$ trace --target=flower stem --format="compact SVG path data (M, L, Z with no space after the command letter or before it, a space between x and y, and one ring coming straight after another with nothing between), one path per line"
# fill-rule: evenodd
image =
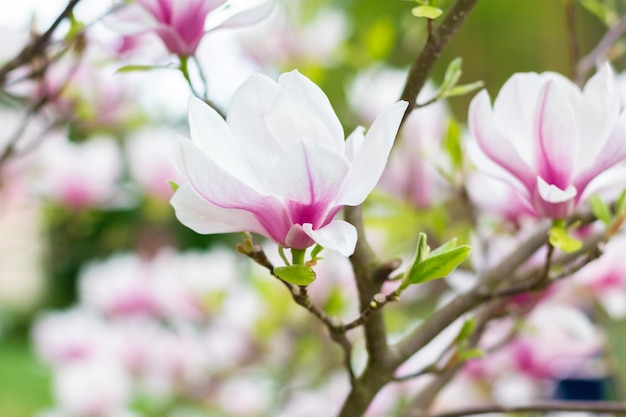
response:
M293 249L292 247L291 251L292 255L292 263L295 265L303 265L304 263L306 250L298 249Z

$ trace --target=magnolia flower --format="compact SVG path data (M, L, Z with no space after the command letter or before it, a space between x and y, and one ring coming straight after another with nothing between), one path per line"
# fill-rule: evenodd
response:
M486 91L480 92L472 101L469 112L469 128L475 140L474 157L479 169L499 177L519 189L538 215L556 219L565 217L583 200L597 190L610 174L607 170L626 158L626 113L621 112L620 100L611 68L607 64L587 82L582 91L571 82L558 74L548 73L541 74L529 73L516 74L506 82L491 108L489 96Z
M270 13L272 6L272 0L136 0L136 2L118 13L117 20L109 23L115 29L126 34L149 32L155 32L166 47L168 51L180 56L189 56L194 54L202 38L206 32L221 27L230 27L243 26L255 23L265 17Z
M357 237L355 228L346 222L332 219L343 206L361 204L376 184L382 172L407 103L398 102L382 113L374 122L365 136L359 127L344 141L343 129L326 96L316 85L296 71L281 75L277 83L260 74L252 75L234 95L226 123L212 108L192 97L189 110L191 141L181 138L175 154L175 166L188 182L179 188L172 200L178 220L200 234L248 231L267 236L284 247L304 249L316 243L347 256L353 252Z

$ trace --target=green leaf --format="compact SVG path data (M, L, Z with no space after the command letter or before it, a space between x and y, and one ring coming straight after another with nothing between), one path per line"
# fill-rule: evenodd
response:
M567 253L574 252L578 250L582 247L582 242L574 237L569 236L566 230L560 224L551 228L549 232L549 241L551 245Z
M476 348L474 349L465 350L459 353L458 358L459 362L464 362L470 359L479 358L484 356L485 352L481 349Z
M413 263L417 263L421 262L427 258L430 250L427 244L427 234L420 232L418 236L418 240L415 258Z
M132 64L130 65L126 65L121 67L116 70L116 73L134 72L137 71L152 71L150 70L169 68L169 67L158 66L144 65L136 65Z
M456 237L449 240L434 250L429 254L429 257L432 257L437 256L443 253L453 249L457 247L457 243L458 239Z
M600 220L607 225L611 224L612 216L610 210L608 206L598 195L593 195L589 200L589 204L592 211L595 216Z
M444 75L444 79L441 85L438 93L438 97L442 97L446 92L456 85L462 74L462 58L458 57L449 62L447 69Z
M459 265L467 258L471 250L470 246L466 245L462 245L457 247L427 258L421 262L413 265L407 278L408 284L415 284L422 283L442 278L447 276Z
M432 6L426 5L419 5L421 6L414 7L411 12L414 16L419 17L424 17L430 19L435 19L443 13L441 9Z
M485 83L482 81L477 81L472 83L455 86L449 89L443 93L443 97L445 98L457 96L461 96L472 92L483 87Z
M310 267L303 265L299 264L295 265L275 267L273 271L275 275L284 281L295 285L302 286L306 286L315 280L316 276L314 271Z
M65 40L68 41L72 40L78 36L85 28L85 24L75 18L74 14L70 13L69 17L70 27L65 37Z
M476 321L477 323L476 317L472 317L464 322L462 327L458 335L456 340L458 341L462 341L467 339L473 332L476 326Z
M179 188L180 187L177 183L172 180L168 180L168 183L173 191L176 192Z

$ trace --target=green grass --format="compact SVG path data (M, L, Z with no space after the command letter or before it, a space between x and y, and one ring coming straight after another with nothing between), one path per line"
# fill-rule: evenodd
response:
M49 407L52 403L50 391L50 374L46 368L37 362L30 349L26 340L0 339L0 417L32 417L39 411Z

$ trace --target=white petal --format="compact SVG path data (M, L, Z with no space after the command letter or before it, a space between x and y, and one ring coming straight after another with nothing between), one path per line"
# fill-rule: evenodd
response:
M237 90L232 100L228 113L227 122L233 134L247 157L249 163L254 171L263 179L267 178L269 171L278 161L284 152L283 147L274 139L265 122L265 115L269 110L279 89L277 83L262 74L255 73L246 80Z
M479 171L489 176L502 181L506 183L520 192L529 199L530 197L529 190L519 179L496 163L487 156L485 154L480 147L475 141L470 141L466 148L468 156L471 162L477 167Z
M575 179L574 185L579 189L583 190L592 179L626 158L626 111L620 115L604 145L591 165L586 171L580 173Z
M205 201L198 196L196 194L188 184L181 185L172 198L170 202L174 208L176 216L181 223L200 234L226 233L235 232L246 231L258 233L262 233L262 228L254 216L249 212L236 209L226 209L215 206Z
M315 142L307 141L295 145L287 152L275 168L270 177L270 186L274 193L283 197L305 204L311 204L317 202L325 202L329 204L335 200L343 184L350 167L349 163L343 155L321 146Z
M342 205L360 205L376 185L385 167L401 121L408 104L404 101L400 101L385 110L376 118L366 135L361 146L357 150L355 145L360 139L358 132L350 144L351 152L356 152L353 157L351 170L347 177L341 195L338 199L338 203Z
M197 194L207 201L220 207L249 209L252 211L261 206L266 199L262 194L227 171L196 147L190 140L179 138L178 143L175 147L174 164L179 173L187 179Z
M205 27L207 31L219 28L235 27L246 26L254 24L269 16L273 8L273 0L230 0L225 6L208 15Z
M302 230L316 242L325 248L330 250L334 250L347 257L353 254L357 240L357 232L353 225L341 220L335 220L324 227L316 230L312 230L312 225L307 223L302 225Z
M577 109L577 120L581 137L581 148L577 164L579 170L589 168L599 153L605 140L609 135L619 115L620 100L612 69L609 64L605 64L586 84L583 91L583 95Z
M351 162L353 162L355 156L362 145L364 141L365 128L359 125L347 138L345 144L345 155L347 159Z
M105 26L112 30L125 35L134 35L155 29L160 26L159 22L146 10L142 7L136 4L124 5L119 11L118 11L103 20Z
M577 191L575 187L571 185L565 190L563 190L554 185L546 183L541 177L537 177L537 182L538 190L539 194L544 201L551 203L560 203L565 202L572 199L577 195Z
M295 70L288 73L282 74L279 79L279 91L267 115L266 121L270 130L273 134L275 139L280 142L284 149L290 148L294 143L306 139L314 141L340 153L344 153L344 136L343 129L328 99L321 89L307 78Z
M524 161L532 161L534 149L531 141L528 140L532 135L533 120L538 96L542 83L541 79L536 73L516 73L507 80L496 97L493 107L493 112L499 129L506 132L517 152Z
M499 129L490 107L490 100L487 91L483 90L471 101L469 112L469 127L472 134L484 154L507 171L514 176L529 189L534 188L535 175L526 161L522 160L515 148L509 140Z
M620 192L624 190L626 182L626 165L622 164L613 167L601 173L588 183L583 192L580 201L586 201L588 198L597 193L602 193L603 196L611 196L608 198L616 199Z
M259 190L263 188L244 156L243 152L234 138L227 124L215 110L199 99L192 96L189 102L189 121L192 140L196 146L224 169L237 178Z
M553 80L545 84L540 93L535 123L535 140L538 145L536 151L538 173L549 183L565 189L570 183L574 172L579 146L579 135L573 110L565 94Z

